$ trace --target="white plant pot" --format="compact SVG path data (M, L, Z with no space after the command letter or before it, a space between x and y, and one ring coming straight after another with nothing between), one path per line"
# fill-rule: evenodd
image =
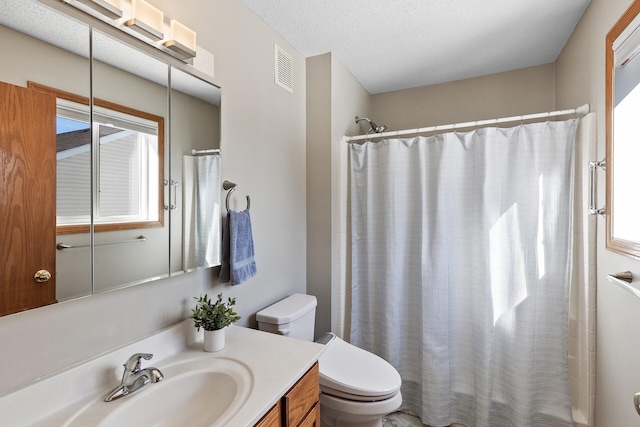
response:
M204 331L204 351L209 352L214 352L222 350L225 346L225 332L226 328L212 331Z

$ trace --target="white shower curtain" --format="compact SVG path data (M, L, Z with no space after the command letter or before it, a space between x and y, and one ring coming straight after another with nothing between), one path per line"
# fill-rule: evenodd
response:
M202 156L183 156L183 269L188 270L201 267L220 265L221 259L221 228L220 224L221 218L221 158L219 154Z
M577 120L523 125L508 129L486 128L469 132L351 145L352 286L351 342L384 357L398 369L403 380L403 408L418 412L424 423L435 427L458 423L471 427L572 426L567 367L567 331L571 240L572 160Z

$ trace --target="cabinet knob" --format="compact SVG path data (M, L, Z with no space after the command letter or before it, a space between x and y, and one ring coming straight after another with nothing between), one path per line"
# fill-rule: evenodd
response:
M36 282L41 283L49 281L51 278L51 274L49 271L42 269L44 270L40 270L35 273L34 278Z

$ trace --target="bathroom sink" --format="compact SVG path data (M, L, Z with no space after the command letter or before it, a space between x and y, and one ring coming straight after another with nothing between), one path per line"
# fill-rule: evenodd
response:
M225 425L242 406L249 396L253 383L253 377L248 367L232 359L208 357L202 357L187 361L181 361L165 367L160 364L156 366L164 373L164 381L144 386L140 391L112 402L105 402L95 399L87 405L65 425L69 426L94 425L100 427L146 426L162 427L177 426L203 427Z

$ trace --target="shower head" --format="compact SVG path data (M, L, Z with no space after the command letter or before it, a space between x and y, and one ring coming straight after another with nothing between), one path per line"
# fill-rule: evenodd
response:
M360 121L364 120L368 122L371 128L368 132L378 133L382 133L386 130L386 126L384 125L379 126L374 122L370 120L367 118L358 118L358 116L355 116L355 122L357 123Z

